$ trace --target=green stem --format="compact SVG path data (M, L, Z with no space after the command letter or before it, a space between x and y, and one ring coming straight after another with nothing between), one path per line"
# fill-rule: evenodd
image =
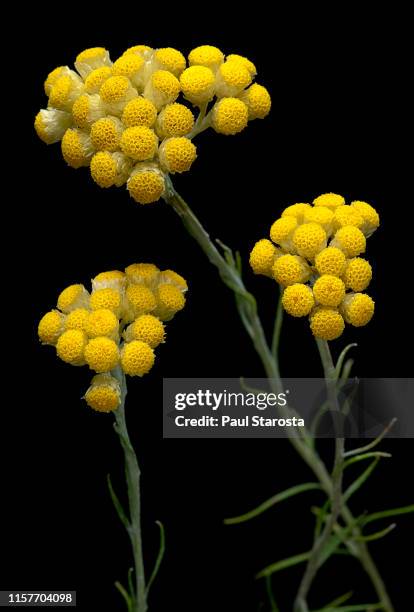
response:
M278 355L280 339L281 330L283 321L283 311L284 313L282 302L282 290L279 296L274 325L272 340L272 345L271 349L274 360L278 363Z
M131 542L133 553L135 569L135 592L130 594L133 599L132 612L146 612L147 608L144 565L142 545L141 522L140 470L136 455L129 437L125 416L125 400L127 391L125 375L119 366L112 372L121 385L121 406L114 412L115 420L114 428L119 437L124 454L125 466L125 472L127 485L129 506L129 523L127 531Z

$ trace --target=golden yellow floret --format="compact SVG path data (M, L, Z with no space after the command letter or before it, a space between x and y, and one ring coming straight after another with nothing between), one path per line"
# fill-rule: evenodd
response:
M109 116L100 119L92 124L90 134L91 142L94 148L98 151L115 151L118 149L123 131L123 126L121 121L116 117Z
M159 149L159 158L161 167L170 173L181 173L189 170L192 164L195 160L197 156L197 150L195 145L188 139L184 137L172 137L164 140Z
M343 278L346 288L358 292L364 291L369 284L372 278L372 268L368 261L362 258L356 257L347 261L343 274Z
M166 321L171 320L176 313L184 308L185 304L185 298L182 291L177 287L169 283L163 283L158 285L158 287L155 293L156 297L156 308L153 314L160 318L161 320Z
M123 54L124 55L131 54L138 54L144 57L146 56L147 52L151 52L153 50L152 47L151 47L147 45L141 44L139 45L135 45L128 48Z
M200 105L211 100L214 96L215 90L215 76L213 71L209 67L196 65L188 68L181 74L180 81L181 88L183 92L184 97L194 104L196 105Z
M115 61L112 67L112 74L115 76L124 76L128 78L134 87L140 90L142 90L144 86L144 69L145 63L143 58L139 55L130 53L122 56Z
M347 294L341 305L341 310L347 323L357 327L365 326L372 318L375 308L375 304L372 298L366 294L362 293L352 293Z
M49 107L53 107L65 111L71 111L73 105L78 96L83 92L84 85L79 76L73 71L68 70L56 80L51 89L49 99Z
M93 338L101 336L106 336L116 340L119 329L119 323L118 319L112 310L106 309L98 309L89 313L84 325L84 329L88 336L88 337Z
M252 61L245 57L238 54L231 54L226 57L226 62L234 62L238 63L246 68L252 77L254 77L257 73L256 67Z
M158 116L155 129L158 136L162 139L177 136L183 136L189 134L194 126L194 116L190 109L179 103L172 103L164 107Z
M111 67L107 66L103 66L96 69L89 73L84 82L85 92L91 94L97 94L99 91L103 83L112 75L112 71Z
M310 278L311 270L308 264L302 257L296 255L286 254L277 258L272 267L272 273L275 280L281 285L286 286L298 283L304 283Z
M338 311L338 310L323 306L319 306L310 314L310 327L314 336L321 339L329 341L336 339L342 334L345 326L342 315Z
M286 216L276 220L272 225L270 229L270 237L273 242L281 246L289 251L292 245L291 241L293 234L296 229L298 225L296 218L292 216Z
M380 221L379 215L375 208L369 204L363 201L353 201L350 206L356 210L362 217L364 221L363 225L361 228L364 234L369 235L379 227Z
M123 289L126 283L126 277L125 273L119 270L111 270L102 272L95 276L92 280L92 284L93 290L96 290L104 288L112 288L120 290Z
M123 185L127 180L131 171L132 165L133 162L126 156L124 154L117 151L113 152L107 151L98 151L92 158L90 164L90 171L93 179L101 188L108 188L114 185L119 186Z
M58 297L57 306L62 312L67 313L78 308L88 308L90 296L85 287L81 284L73 284L63 290Z
M158 279L160 271L156 265L152 263L135 263L131 264L125 268L125 274L128 280L128 282L138 284L146 284L151 287Z
M66 73L70 71L69 67L65 66L58 66L49 73L44 83L44 89L47 96L49 96L52 88L58 79Z
M240 94L240 99L247 105L249 120L262 119L268 115L271 109L271 97L268 91L264 86L254 83L247 89Z
M65 319L65 315L57 310L53 310L46 313L41 319L38 325L38 337L43 344L55 345L64 330Z
M57 356L65 362L76 366L80 366L85 364L84 354L87 343L87 337L84 331L76 329L72 329L64 332L59 338L56 345Z
M313 204L316 206L324 206L334 210L339 206L345 205L345 199L340 195L333 193L327 193L321 195L314 199Z
M334 213L333 223L336 230L337 229L347 226L354 226L362 229L364 222L363 218L356 209L348 205L344 205L337 208Z
M97 373L108 372L116 367L119 362L119 349L117 343L112 339L105 337L97 337L89 340L84 350L84 357L85 361L90 368Z
M69 313L66 317L64 326L66 330L72 329L76 329L85 331L85 323L88 318L89 314L89 310L85 308L76 308Z
M156 317L150 314L145 314L138 317L124 332L124 337L128 343L134 340L140 340L148 344L153 349L163 342L165 337L165 328L162 322Z
M143 284L131 284L127 286L126 291L128 318L132 320L138 316L152 312L156 306L156 300L154 294L151 289Z
M36 132L40 139L47 144L52 144L60 141L62 138L65 132L72 124L72 118L70 114L65 111L61 111L57 109L49 108L51 109L43 109L36 115L34 125Z
M346 226L341 228L336 232L330 245L341 249L347 257L355 257L366 251L366 238L359 228L352 226Z
M188 290L188 286L187 282L184 277L172 270L168 269L162 271L159 276L159 282L163 284L165 283L169 283L179 288L182 292L186 292Z
M94 152L94 147L88 134L77 128L68 128L64 134L61 143L61 150L64 159L69 166L76 169L84 166L88 166L91 158Z
M85 93L78 97L72 108L72 114L75 125L82 129L88 129L93 123L106 115L106 112L99 94L89 94Z
M103 66L110 66L111 62L108 51L102 47L94 47L85 50L78 54L75 61L75 66L80 75L84 78L94 70Z
M319 206L317 207L311 207L305 211L304 216L304 223L316 223L322 226L328 237L332 233L333 229L334 221L334 215L333 211L326 207Z
M145 126L149 128L153 127L157 118L157 109L151 101L140 96L133 99L126 104L122 114L122 121L126 127Z
M134 376L142 376L148 373L153 366L155 359L155 355L153 349L145 342L138 340L133 341L125 344L122 349L121 356L121 365L123 370L127 375Z
M323 249L326 247L327 235L322 226L317 223L304 223L295 229L293 236L293 243L298 253L304 257L311 260Z
M342 250L335 247L330 246L317 253L315 260L315 267L319 274L330 274L336 276L342 276L346 262L346 257Z
M86 403L93 409L99 412L108 413L117 409L121 403L121 389L119 383L111 374L106 373L96 375L92 378L91 385L86 392L85 397Z
M299 225L304 222L304 216L307 211L313 208L307 203L296 203L289 206L284 209L281 216L282 218L287 217L294 217Z
M297 284L290 285L283 290L282 303L285 310L291 315L295 317L302 317L308 315L311 311L315 304L315 303L312 291L306 284L296 283Z
M196 65L208 67L214 71L223 63L224 59L224 55L220 49L214 46L210 45L201 45L191 50L188 57L190 67L191 66L196 66Z
M122 134L120 142L120 146L124 154L136 161L143 161L151 159L155 156L158 146L158 138L153 130L145 126L137 126L126 128Z
M182 73L186 66L186 60L183 54L179 51L170 47L157 49L154 53L153 58L154 65L159 69L165 70L171 72L174 76L179 77L181 73Z
M231 97L225 97L218 101L217 101L212 110L212 127L216 132L227 135L233 135L239 133L247 126L248 120L248 110L246 104L237 98Z
M278 253L278 249L274 246L270 240L264 239L260 239L254 246L250 254L249 263L254 273L271 277L273 277L272 270L273 264Z
M313 286L313 292L315 300L320 304L324 306L337 307L342 301L345 295L345 286L342 280L337 276L326 274L322 274L315 282Z
M248 70L242 63L235 61L226 62L221 64L216 73L216 95L220 97L231 97L236 96L242 92L245 88L249 86L252 80L251 74Z
M138 203L143 204L147 204L155 202L164 194L165 184L164 175L156 163L142 163L135 166L127 182L127 188L132 198Z
M138 96L137 91L132 86L128 78L124 76L111 76L105 80L99 90L99 94L108 112L115 115L121 115L124 108L128 101Z
M90 307L92 310L107 309L111 310L118 316L120 316L122 309L122 297L121 293L118 289L111 287L106 288L98 289L92 292L90 298Z
M158 111L165 105L174 102L178 96L181 90L180 82L171 72L164 70L156 70L151 76L146 84L144 91L143 96L153 102Z

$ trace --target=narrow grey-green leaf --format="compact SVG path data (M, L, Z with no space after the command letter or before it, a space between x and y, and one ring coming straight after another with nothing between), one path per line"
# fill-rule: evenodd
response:
M268 566L259 572L256 576L256 578L261 578L269 576L277 572L288 568L298 564L306 562L310 556L310 551L292 556L274 563Z

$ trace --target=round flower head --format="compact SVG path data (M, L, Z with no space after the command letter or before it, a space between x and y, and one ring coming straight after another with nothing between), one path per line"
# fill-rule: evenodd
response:
M158 135L161 139L177 136L184 136L190 133L194 125L194 117L192 112L185 106L179 103L173 103L164 107L158 116L155 129Z
M293 235L293 243L298 253L304 257L312 260L320 251L326 247L327 236L325 231L318 223L304 223L296 229Z
M372 268L368 261L362 258L356 257L347 261L343 275L343 278L346 288L358 292L364 291L369 284L372 278Z
M132 166L133 162L122 153L118 152L100 151L92 157L90 164L90 171L93 179L101 188L107 188L114 185L119 186L123 185L128 179Z
M240 98L246 105L248 109L248 114L249 120L262 119L268 115L271 109L271 98L269 92L264 86L254 83L246 90L240 94Z
M87 337L84 331L76 329L72 329L64 332L59 338L56 345L57 356L65 362L75 366L80 366L85 365L84 353L87 343Z
M38 325L38 337L43 344L55 345L64 330L65 319L65 315L57 310L53 310L46 313L41 319Z
M335 210L339 206L345 205L345 199L340 195L333 193L327 193L319 196L313 201L314 206L323 206Z
M330 246L317 253L315 260L315 267L319 274L328 274L336 276L342 276L346 262L346 257L342 250L335 247Z
M125 344L122 349L121 354L121 365L125 374L132 376L142 376L148 373L153 366L155 359L155 355L153 349L145 342L138 340L133 341Z
M94 147L88 134L77 128L68 128L64 134L61 143L61 148L63 157L67 164L73 168L77 169L83 166L88 166L91 158L94 152Z
M154 157L157 151L158 143L158 139L153 130L145 126L136 126L134 127L126 128L122 134L120 142L120 146L124 154L136 161L143 161L151 159Z
M293 234L297 227L297 222L295 217L291 216L287 216L282 218L277 219L272 225L270 229L270 237L273 242L279 245L286 250L293 250L293 245L292 240Z
M124 51L123 55L133 54L137 54L145 58L147 57L149 53L153 51L152 47L151 47L147 45L141 44L139 45L135 45L130 47L125 51Z
M323 306L319 306L310 314L310 325L313 335L318 338L329 341L336 339L342 334L345 326L343 318L337 310Z
M332 275L324 274L316 280L313 286L313 292L315 300L320 304L324 306L337 307L342 301L345 295L345 286L343 282L339 277Z
M70 114L66 112L51 108L49 109L43 109L36 115L34 125L36 132L40 139L47 144L52 144L61 140L65 132L72 124L72 118Z
M83 51L76 56L75 66L80 75L84 78L94 70L103 66L111 66L111 62L108 51L102 47L93 47L95 48L90 48Z
M47 96L49 96L51 92L53 86L61 76L63 76L72 72L68 66L59 66L51 71L48 75L44 83L44 89Z
M355 257L366 251L366 240L364 235L361 230L353 226L346 226L339 229L331 242L331 246L335 246L342 250L347 257Z
M83 91L84 86L82 81L78 75L74 71L68 70L56 80L51 89L49 99L49 107L57 108L57 109L70 112L74 103L77 98Z
M377 212L374 207L367 203L362 201L353 201L350 206L358 212L362 217L364 222L361 228L364 234L368 236L374 232L378 228L380 221L379 216Z
M163 323L156 317L150 314L145 314L138 317L124 332L124 337L128 343L134 340L139 340L145 342L154 350L160 343L164 342L165 334L165 329Z
M216 75L216 93L218 97L231 97L236 96L241 93L244 89L250 85L252 78L248 70L242 63L233 61L227 61L218 68Z
M186 60L182 53L174 48L169 47L167 48L161 48L156 50L153 55L153 65L155 69L168 71L178 78L186 66Z
M103 412L108 413L117 409L121 403L121 389L118 381L109 373L95 375L92 379L91 384L86 393L84 398L89 407L99 412Z
M311 277L311 270L308 264L301 256L286 254L277 258L273 265L272 270L273 277L280 285L285 286L291 285L297 283L305 283Z
M77 127L84 129L89 129L93 123L106 115L106 113L101 99L98 94L89 94L85 93L78 97L73 106L72 111L73 120Z
M108 113L113 115L120 116L126 104L138 95L136 90L132 86L128 78L124 76L111 76L103 82L102 86L100 87L99 94L103 102Z
M127 308L126 306L127 314L126 318L129 320L133 320L140 315L152 312L156 306L156 300L154 294L149 287L142 284L131 284L127 286L126 292Z
M334 214L331 210L326 207L318 206L320 207L311 207L305 211L304 216L304 223L316 223L320 225L325 231L327 236L330 236L333 230Z
M111 288L121 290L125 287L126 281L126 277L125 273L119 270L113 270L100 273L92 279L92 287L94 291L105 288Z
M89 306L90 295L86 289L82 284L73 284L63 290L58 297L57 306L62 312L67 313L78 308L88 308Z
M64 326L66 330L72 329L76 329L85 331L85 325L87 318L88 320L89 312L86 308L77 308L73 310L66 316Z
M103 83L112 75L112 71L111 67L107 66L103 66L96 69L89 73L84 82L84 88L86 93L91 94L98 94Z
M98 309L89 313L84 325L84 329L89 338L93 338L101 336L109 337L113 339L117 339L119 330L119 323L118 319L111 309Z
M96 337L88 341L84 350L84 357L85 361L90 368L97 373L108 372L116 367L119 362L119 348L115 341L106 337Z
M216 132L227 135L233 135L242 131L247 126L248 120L248 110L246 104L237 98L227 97L216 102L212 110L212 127Z
M127 188L131 196L137 203L146 204L155 202L164 194L165 184L164 175L156 163L138 163L133 169L127 182Z
M336 230L337 229L347 226L353 226L357 227L361 229L364 223L363 217L359 213L356 209L348 205L344 205L338 207L335 211L333 219L333 223Z
M168 269L161 272L159 276L159 282L162 284L169 283L179 288L182 292L186 292L188 289L188 285L186 280L179 274L172 270Z
M262 239L255 244L250 254L249 263L254 273L271 277L273 277L272 268L276 257L281 255L280 251L272 244L272 242L266 239Z
M184 97L195 105L200 105L209 101L214 97L215 89L215 76L213 72L209 67L203 66L192 66L183 71L180 78L180 82Z
M140 96L133 99L125 105L122 115L122 121L126 127L145 126L149 128L153 127L157 118L157 109L151 101Z
M299 225L304 222L304 218L306 211L313 209L309 204L305 203L297 203L292 205L291 205L284 209L281 216L282 218L289 217L294 217Z
M145 63L143 58L137 54L126 54L115 61L112 67L112 74L115 76L123 76L128 78L134 87L141 91L144 89L144 71Z
M371 319L374 313L375 304L371 297L363 293L351 293L346 295L341 305L341 310L347 323L357 327L365 326Z
M90 298L90 306L91 310L108 309L115 313L119 317L122 312L122 296L120 290L113 288L109 287L107 288L103 288L92 292Z
M116 151L119 146L123 128L122 122L116 117L109 116L100 119L92 124L90 134L91 141L94 148L99 151Z
M282 303L285 310L291 315L295 317L302 317L308 315L311 311L315 304L312 290L305 284L296 283L285 288L282 298Z
M169 283L159 284L159 285L156 291L156 308L153 314L155 315L164 321L168 321L172 319L176 313L184 308L185 304L185 298L181 290L177 287Z
M136 284L144 284L151 287L157 282L159 275L160 271L158 267L154 264L150 263L135 263L131 264L125 268L125 274L128 280L128 282Z
M179 80L170 72L163 70L156 70L151 76L146 84L143 95L154 104L158 111L164 106L175 101L179 94L181 89Z
M224 55L221 50L214 46L208 45L203 45L197 47L190 51L188 58L190 66L203 66L209 68L215 72L218 68L224 61Z
M234 62L245 67L248 71L252 77L256 76L257 72L256 68L253 62L247 58L243 56L236 54L231 54L226 57L226 62Z
M162 168L171 173L181 173L189 170L192 164L195 160L197 156L196 146L188 139L184 137L173 137L164 140L159 149L159 158Z

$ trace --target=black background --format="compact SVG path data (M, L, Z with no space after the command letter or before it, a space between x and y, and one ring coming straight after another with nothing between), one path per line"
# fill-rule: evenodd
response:
M144 207L135 204L124 189L100 190L84 169L75 171L64 164L58 145L47 147L36 137L32 125L34 115L46 102L41 84L54 65L71 64L79 51L93 45L106 45L114 59L133 43L176 47L187 53L196 45L208 43L250 57L258 67L258 81L269 87L274 101L271 115L232 138L208 132L198 137L198 158L191 171L173 181L212 235L240 251L246 263L252 243L264 236L285 205L306 201L327 190L370 202L380 211L382 226L369 241L367 255L375 270L370 291L376 302L376 316L367 328L350 330L331 346L336 356L348 341L357 341L355 372L360 376L412 376L412 357L406 356L412 326L410 237L412 197L405 151L406 109L403 15L306 12L292 4L290 14L278 8L272 16L236 6L227 19L219 4L178 8L118 6L88 17L80 6L75 14L56 7L26 20L33 25L18 49L18 74L11 83L20 91L19 138L12 137L12 193L5 208L12 216L8 226L13 239L4 256L4 275L10 337L7 353L11 367L3 371L3 388L10 391L10 400L3 402L2 426L1 589L77 589L80 610L124 610L112 581L124 581L130 558L129 544L108 497L105 475L110 472L119 491L122 486L121 456L110 415L95 414L80 400L91 377L86 368L74 369L56 359L53 349L37 344L37 319L55 304L58 293L70 283L87 281L102 270L124 267L135 261L152 261L162 268L172 267L190 282L187 306L168 326L168 342L159 349L157 363L147 378L130 380L127 416L143 472L143 525L147 563L152 564L159 542L155 519L163 521L167 534L167 554L149 603L152 610L254 612L265 599L263 585L254 580L254 573L272 561L306 550L311 544L312 522L310 506L321 499L308 493L240 527L223 527L222 518L243 512L285 487L313 478L288 443L281 440L161 440L161 377L262 376L262 369L236 314L232 297L173 212L162 202ZM383 448L392 452L354 501L357 513L412 503L412 440L384 441ZM412 520L409 516L398 519L398 527L387 539L371 545L398 611L411 609L411 571L401 556L413 546ZM285 376L319 376L322 369L306 321L286 320L282 331L281 364ZM321 573L311 595L314 608L349 589L355 590L357 601L376 601L357 563L335 559ZM257 297L265 328L270 331L275 308L275 284L263 277L254 277L246 264L245 281ZM294 569L274 578L275 593L282 610L289 610L301 574ZM320 444L323 457L330 458L331 443Z

